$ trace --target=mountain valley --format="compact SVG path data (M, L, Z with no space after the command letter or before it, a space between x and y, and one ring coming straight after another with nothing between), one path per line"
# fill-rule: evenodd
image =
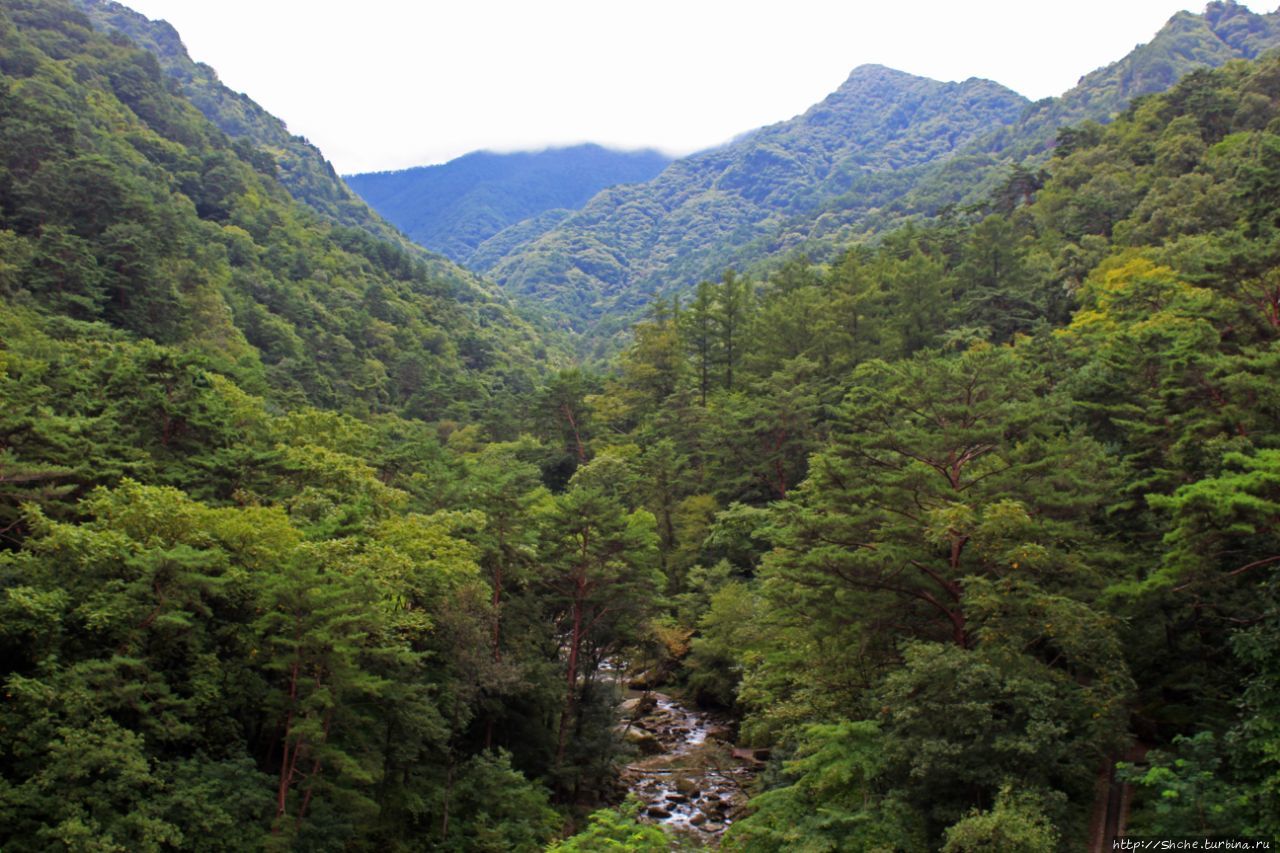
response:
M340 178L321 151L191 57L175 29L109 0L0 0L0 843L3 851L402 851L490 853L877 851L1042 853L1110 849L1122 836L1280 843L1280 16L1224 1L1175 15L1150 41L1058 97L1033 102L989 79L940 82L866 63L806 112L685 158L582 146L511 154L476 153L440 166Z

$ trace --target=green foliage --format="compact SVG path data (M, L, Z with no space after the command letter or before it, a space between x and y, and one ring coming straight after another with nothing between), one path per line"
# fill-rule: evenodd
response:
M642 804L636 800L631 800L616 809L603 809L595 812L590 816L587 829L562 841L553 844L547 848L547 853L595 853L599 851L616 851L620 853L666 853L670 848L670 842L660 828L641 823L636 819Z
M1100 451L1082 436L1072 435L1059 399L1036 391L1042 378L1011 349L981 345L956 357L920 356L894 365L874 362L861 366L845 406L845 426L830 450L814 459L810 478L794 499L778 508L772 570L781 585L805 577L812 591L795 591L821 609L855 606L879 613L885 621L916 623L925 636L933 622L962 647L972 642L962 610L966 577L1035 578L1048 585L1088 589L1099 566L1088 565L1092 538L1085 524L1105 480Z
M560 816L549 804L548 792L510 767L510 753L500 752L474 755L459 771L457 783L453 793L452 808L458 816L451 821L449 838L442 839L450 849L475 853L533 853L544 850L547 841L561 826Z
M1280 628L1279 610L1275 607L1275 583L1273 579L1263 586L1263 593L1270 604L1267 615L1261 623L1232 636L1232 649L1236 657L1247 667L1245 687L1239 702L1239 721L1230 734L1232 748L1229 762L1235 783L1231 795L1245 801L1244 809L1250 818L1249 833L1274 837L1280 830L1280 822L1275 805L1280 794L1280 734L1277 730L1280 704L1277 676L1280 671L1280 646L1277 642L1277 633Z
M731 713L744 742L774 750L755 797L725 843L740 849L1049 849L1083 833L1097 776L1133 734L1156 747L1136 769L1134 826L1162 832L1275 833L1280 468L1277 301L1280 75L1275 59L1191 75L1167 95L1141 99L1110 125L1066 130L1051 164L1002 171L987 204L911 225L815 265L801 259L700 284L690 305L656 301L608 375L565 369L534 387L542 347L500 302L410 250L296 207L254 143L229 140L182 99L151 55L97 34L65 4L30 0L0 12L0 455L0 844L7 848L534 850L617 789L616 689L605 661L652 662L648 675ZM866 164L833 164L848 191L906 186L943 154L940 90L865 68L848 86L912 131L890 139L877 124ZM793 188L811 164L777 139L841 128L832 109L707 157L728 196L808 216L823 202ZM670 841L632 807L597 814L584 832L552 849L668 849ZM1268 42L1271 20L1218 4L1170 24L1195 42L1202 19L1235 52ZM630 262L585 242L560 259L596 273ZM991 162L951 155L947 180L986 180ZM999 113L1004 94L972 82L945 91L992 98L964 114ZM191 94L216 91L172 62L162 63ZM690 267L677 257L661 286L679 287ZM248 138L270 131L241 106ZM1132 66L1142 87L1169 70ZM179 51L156 27L151 47Z
M188 55L177 32L163 20L151 21L125 6L109 0L74 0L74 6L99 29L124 36L153 56L160 69L176 82L183 96L227 136L238 141L237 153L259 172L278 178L292 196L335 224L358 228L394 245L402 242L395 229L377 217L340 179L318 149L303 138L290 134L284 122L266 112L247 96L231 91L220 82L213 68L193 61ZM141 90L136 81L122 100L146 119L162 108L153 94ZM234 173L223 168L218 177L225 187L238 181ZM437 272L458 276L460 272L438 265Z
M912 809L894 798L881 799L882 741L877 725L868 721L813 725L806 729L795 759L784 764L789 783L760 794L752 800L753 814L733 825L724 849L747 852L780 850L815 851L860 850L869 851L922 850L926 847L919 831L920 818Z
M0 84L0 207L0 231L6 232L5 267L14 271L2 292L7 304L32 305L49 313L96 321L210 356L220 371L291 401L364 410L399 410L417 415L478 414L493 396L531 390L534 331L472 279L391 241L325 219L295 204L272 170L260 171L251 147L234 144L169 87L153 55L94 33L85 18L54 2L57 14L43 15L46 3L33 1L5 9L6 55L26 57L6 64ZM121 9L90 4L100 13L129 18Z
M1106 122L1140 96L1164 91L1193 71L1259 55L1280 43L1280 19L1231 2L1213 3L1200 15L1181 13L1123 59L1088 74L1062 96L1031 103L987 80L943 84L876 66L859 66L841 87L800 116L753 132L719 149L686 157L646 184L605 190L574 214L515 226L495 237L470 259L474 266L499 280L510 293L533 295L569 316L575 328L599 342L618 332L621 317L633 316L652 298L693 292L695 283L728 267L773 269L800 251L812 258L835 259L847 244L888 234L909 221L967 207L989 206L1006 216L1030 198L1060 128L1089 120ZM1109 227L1122 212L1115 202L1137 193L1129 172L1115 164L1101 164L1083 174L1090 184L1078 197L1080 223ZM986 310L997 322L1018 325L1034 302L1062 301L1061 292L1031 292L1017 288L976 293L970 310ZM1071 151L1080 139L1074 129L1057 139L1059 152ZM1227 214L1207 197L1197 207L1220 218ZM1265 127L1265 117L1245 110L1252 128ZM1169 165L1188 155L1168 149L1163 156ZM1218 100L1229 113L1237 108L1229 96Z
M964 816L968 809L988 807L1006 781L1015 780L1018 787L1057 793L1051 817L1058 828L1079 831L1084 825L1079 812L1063 808L1068 803L1088 803L1099 761L1117 738L1111 721L1102 718L1092 696L1071 678L1029 657L986 648L970 652L949 644L915 643L903 649L903 667L890 672L874 696L884 734L886 775L902 792L901 796L923 814L932 836Z
M641 509L627 513L616 500L590 485L578 484L556 499L543 526L541 581L549 593L547 602L566 648L564 674L565 685L559 721L555 763L558 774L568 774L569 768L586 766L593 751L589 735L592 720L584 710L596 693L594 682L600 664L629 642L635 643L662 587L663 580L656 567L656 538L653 515ZM570 780L561 778L562 787Z
M731 707L735 702L744 659L753 647L757 630L756 601L750 588L743 583L729 582L712 594L704 613L697 623L699 635L693 640L687 666L689 671L688 688L700 703Z
M1190 738L1180 736L1173 739L1171 753L1153 750L1147 754L1144 768L1122 763L1118 765L1120 777L1136 785L1148 807L1140 811L1134 829L1145 834L1172 836L1191 836L1243 835L1249 832L1243 793L1221 777L1222 760L1219 741L1209 732L1202 732Z
M606 312L616 318L631 314L655 296L691 285L744 257L755 260L763 247L776 250L794 243L786 237L797 219L810 222L824 213L832 199L903 170L941 160L994 125L1013 122L1026 103L1020 96L989 81L943 84L871 65L857 68L837 91L800 117L761 130L723 148L685 158L647 183L607 190L596 196L585 208L547 230L530 233L513 247L499 237L472 257L472 263L514 293L534 295L571 318L576 328L585 329Z
M929 842L961 848L1021 844L1037 850L1080 832L1098 764L1118 748L1131 707L1138 730L1163 742L1227 731L1226 744L1180 766L1158 757L1148 781L1190 786L1184 799L1225 808L1232 816L1205 831L1268 832L1275 791L1270 644L1274 612L1276 399L1272 383L1277 325L1272 321L1274 197L1253 191L1272 171L1268 125L1276 113L1275 62L1194 75L1166 97L1145 99L1107 129L1089 125L1069 134L1041 189L1007 214L890 234L879 250L850 253L831 273L828 293L851 281L872 311L857 317L860 335L829 349L845 359L865 345L838 419L818 421L827 442L808 462L808 480L770 510L772 551L751 590L760 601L738 618L752 629L727 629L716 598L690 654L691 681L720 693L736 681L745 735L792 747L805 745L807 726L852 716L880 722L881 758L873 801L917 808ZM938 323L910 326L910 307L892 302L911 260L935 265L931 281L958 302ZM799 318L815 280L792 269L762 288L769 324L786 333L782 293L795 295ZM1141 800L1135 823L1173 833L1201 831L1160 817L1157 798ZM823 354L836 329L813 325L804 353ZM1062 333L1018 337L1044 323L1066 323ZM835 846L814 829L787 842ZM756 798L764 804L796 794L786 785ZM998 795L1010 781L1035 802ZM773 353L788 336L765 337L760 351ZM922 341L943 347L902 361ZM1014 337L1012 348L973 343ZM929 641L899 647L889 637Z
M1165 540L1174 576L1191 583L1225 580L1280 563L1280 472L1280 450L1262 450L1253 455L1232 452L1223 458L1223 474L1179 488L1172 496L1151 495L1149 499L1152 505L1171 514L1175 523Z
M979 853L983 851L1007 851L1011 853L1031 853L1056 849L1059 841L1058 833L1043 813L1035 795L1026 791L1016 791L1006 784L1000 791L993 808L986 812L977 811L947 829L943 853Z

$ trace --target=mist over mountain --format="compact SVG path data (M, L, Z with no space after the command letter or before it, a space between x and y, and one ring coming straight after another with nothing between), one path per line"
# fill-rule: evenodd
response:
M659 173L673 158L654 150L618 151L590 143L530 152L497 153L486 151L473 152L440 165L346 176L346 183L374 208L416 242L461 263L467 263L478 246L504 228L551 211L577 209L602 190L615 185L647 181Z

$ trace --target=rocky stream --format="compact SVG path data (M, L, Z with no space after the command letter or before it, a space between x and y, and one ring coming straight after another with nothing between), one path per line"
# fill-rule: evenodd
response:
M644 803L646 818L714 847L728 826L741 814L747 798L745 791L764 756L754 751L734 748L730 726L710 714L689 707L669 695L657 692L633 693L621 706L620 730L639 755L623 770L622 779L628 790Z

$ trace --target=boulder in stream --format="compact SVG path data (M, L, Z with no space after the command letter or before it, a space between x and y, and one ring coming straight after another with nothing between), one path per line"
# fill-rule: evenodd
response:
M711 726L706 731L705 736L707 740L714 740L726 743L732 743L733 739L733 735L731 729L725 726Z
M663 753L665 749L661 742L652 734L640 728L633 727L627 729L625 735L626 741L635 747L643 755L651 756Z
M646 670L632 677L627 683L627 687L634 690L650 690L662 683L662 674L655 670Z
M643 717L654 711L657 706L657 698L651 693L646 693L642 695L625 700L619 705L621 712L633 718Z

